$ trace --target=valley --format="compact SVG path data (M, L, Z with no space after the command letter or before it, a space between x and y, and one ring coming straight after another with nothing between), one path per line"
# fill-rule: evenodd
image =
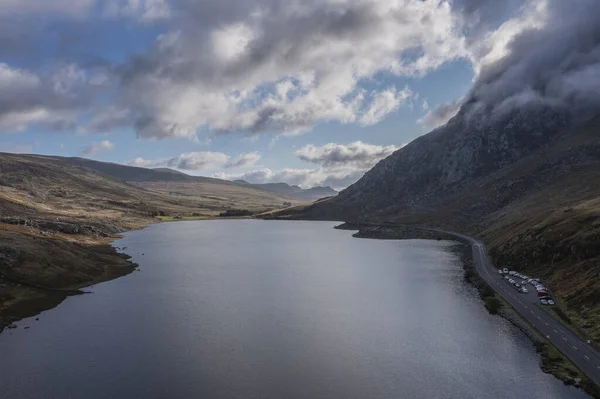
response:
M196 178L186 175L80 159L70 161L59 158L31 155L0 154L0 235L2 243L0 247L0 331L14 321L54 306L70 295L81 294L84 287L127 274L135 270L136 265L109 246L121 233L159 222L161 218L174 220L214 218L228 209L245 209L252 213L303 203L293 198L283 197L261 189L212 178Z

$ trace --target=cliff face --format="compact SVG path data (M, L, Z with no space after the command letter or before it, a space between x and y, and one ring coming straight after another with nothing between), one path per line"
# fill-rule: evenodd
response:
M431 210L447 202L449 198L473 183L524 158L552 142L565 133L568 118L564 112L543 108L534 108L519 110L493 120L471 114L467 106L446 125L414 141L380 162L359 181L342 192L334 201L339 206L350 210L357 217L383 213L419 213Z

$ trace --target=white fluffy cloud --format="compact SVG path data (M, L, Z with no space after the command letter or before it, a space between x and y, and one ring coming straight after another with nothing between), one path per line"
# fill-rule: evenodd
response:
M18 131L26 129L31 123L42 124L54 130L59 130L73 127L78 110L87 103L94 90L89 84L90 75L75 65L71 64L55 69L44 74L36 74L30 71L12 67L0 61L0 131Z
M399 148L393 145L385 146L372 145L358 141L347 145L331 143L321 146L307 145L296 151L297 157L306 162L319 165L316 169L286 169L275 171L269 168L265 168L245 173L233 174L220 172L212 176L219 178L233 180L239 179L254 183L268 183L285 182L292 185L298 185L305 188L317 186L330 186L336 189L344 188L358 180L365 172L371 168L380 160L390 155Z
M360 141L357 141L346 145L342 144L331 143L321 146L307 145L296 151L296 155L303 161L318 164L327 167L338 165L346 165L351 164L366 168L370 168L378 161L390 155L399 148L393 145L383 146L364 143Z
M240 155L228 161L225 165L225 167L230 168L246 168L254 166L260 161L261 157L258 152L253 152L249 153L241 154Z
M167 167L185 170L190 170L194 171L207 169L224 168L245 168L253 166L261 159L260 155L256 152L241 154L234 158L222 152L211 152L194 152L184 153L176 157L150 160L139 157L127 163L132 166L143 167Z
M400 76L424 74L446 62L467 55L460 33L448 2L439 0L423 2L408 0L387 1L373 0L340 1L336 0L303 0L238 2L210 0L198 3L180 2L181 15L171 18L172 30L161 36L149 54L134 61L125 68L123 78L126 101L135 109L138 136L147 138L194 137L199 128L204 127L216 132L245 131L257 132L264 131L291 134L308 129L319 123L331 121L367 125L377 123L398 108L411 94L409 89L399 90L393 85L366 92L362 84L380 72ZM209 18L210 12L219 12L220 18Z
M104 140L99 142L95 142L85 147L81 150L82 155L92 155L96 153L113 149L115 146L115 144L107 140Z

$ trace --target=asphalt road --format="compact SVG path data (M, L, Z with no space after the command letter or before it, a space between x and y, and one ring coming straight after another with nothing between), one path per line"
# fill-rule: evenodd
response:
M519 313L554 345L595 383L600 386L600 353L579 338L567 327L544 311L539 301L533 301L531 294L522 294L505 281L491 262L484 244L480 241L468 236L453 232L431 229L453 235L469 241L472 245L473 255L478 274Z

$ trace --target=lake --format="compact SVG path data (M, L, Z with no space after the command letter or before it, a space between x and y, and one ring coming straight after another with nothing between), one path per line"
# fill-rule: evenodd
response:
M115 244L140 264L140 271L90 288L93 294L68 298L59 307L17 323L19 329L0 334L0 398L242 398L246 399L387 398L588 398L581 392L540 371L538 355L525 335L504 319L488 314L473 287L464 282L462 266L449 241L393 241L354 239L349 231L333 230L335 223L241 220L162 223L128 233Z

